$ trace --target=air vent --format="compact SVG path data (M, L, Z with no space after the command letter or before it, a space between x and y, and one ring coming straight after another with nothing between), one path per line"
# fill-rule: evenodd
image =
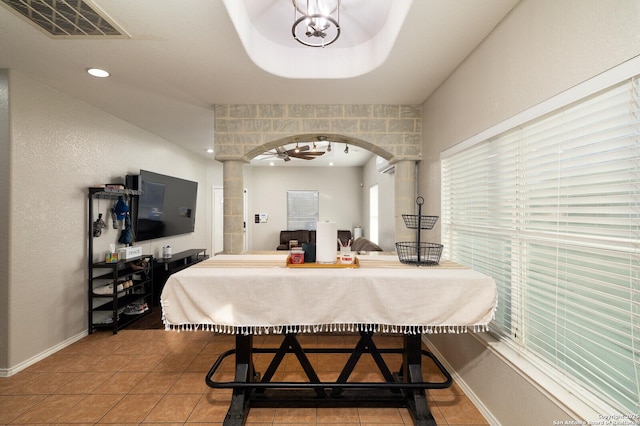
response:
M395 173L395 165L389 163L389 161L383 158L378 156L376 159L376 163L377 171L381 173L386 173L391 174Z
M118 27L99 10L96 6L85 0L0 0L4 4L41 30L56 38L83 37L113 37L118 38L127 37L126 33Z

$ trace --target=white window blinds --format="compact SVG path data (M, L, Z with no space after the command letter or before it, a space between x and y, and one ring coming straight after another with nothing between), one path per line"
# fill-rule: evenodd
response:
M630 414L640 413L640 86L638 78L633 78L442 159L442 238L445 256L492 276L499 287L499 309L491 330L536 362L543 362L546 370L560 382L568 378L610 405Z
M287 230L302 230L300 229L315 230L319 218L319 192L311 190L289 190L287 193Z

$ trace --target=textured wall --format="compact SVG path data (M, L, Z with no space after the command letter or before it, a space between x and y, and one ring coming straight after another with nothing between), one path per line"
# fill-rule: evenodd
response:
M215 105L215 116L216 160L243 159L247 161L257 155L275 147L296 141L296 137L302 135L331 135L330 140L337 142L346 141L353 145L360 146L388 159L397 160L417 160L421 159L422 141L422 110L420 106L412 105L293 105L270 104L266 105Z
M522 0L506 18L424 104L424 147L418 182L432 213L440 214L440 152L612 67L640 54L640 3L636 0ZM429 338L492 413L497 423L505 425L546 425L570 418L555 401L570 397L568 393L548 396L550 391L532 383L541 377L539 373L533 380L499 356L472 337L464 335L437 335Z
M8 334L8 346L0 349L7 352L7 368L17 368L85 332L87 328L87 237L89 220L87 216L87 187L96 184L123 181L125 174L138 173L140 169L150 170L199 182L196 233L141 244L145 253L157 254L161 245L171 243L175 252L196 247L209 247L210 226L207 222L209 201L207 171L213 164L162 139L16 72L10 74L11 103L11 141L10 221L11 225L9 276L10 309L8 322L0 322L0 329ZM118 230L104 229L102 237L94 239L97 253L105 253L109 243L115 243L119 235ZM111 205L107 200L96 202L98 210L105 213Z
M215 115L216 159L224 162L249 161L254 157L273 148L295 142L306 142L320 136L332 141L358 146L386 159L400 170L407 171L399 175L404 186L410 178L411 197L397 196L394 201L395 209L395 237L397 241L411 241L414 235L408 231L401 219L401 214L413 211L416 183L416 161L421 160L422 142L422 107L412 105L292 105L269 104L265 105L215 105ZM224 232L225 236L224 253L239 253L244 230L236 220L240 212L225 207ZM225 183L242 182L242 176L225 173ZM227 194L233 190L233 186L225 187L225 204L234 200L227 200ZM399 193L405 196L406 190Z

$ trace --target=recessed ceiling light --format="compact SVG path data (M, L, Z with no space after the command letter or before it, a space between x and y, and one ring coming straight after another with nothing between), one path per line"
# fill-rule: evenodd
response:
M90 68L86 71L91 75L95 77L104 78L111 76L109 72L105 70L97 68Z
M335 164L332 162L331 162L327 165L332 166Z
M213 148L210 148L206 149L206 152L209 153L213 153L214 151L214 149Z
M274 162L270 162L269 164L270 166L274 166L276 164Z

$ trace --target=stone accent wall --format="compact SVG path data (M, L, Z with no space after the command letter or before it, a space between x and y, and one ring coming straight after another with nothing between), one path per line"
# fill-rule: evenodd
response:
M420 160L422 149L422 107L418 105L375 105L371 104L351 105L334 104L330 105L244 104L224 104L215 106L215 158L220 161L231 160L249 161L254 157L275 147L294 142L308 142L314 137L326 135L331 142L342 142L361 147L387 159L392 163L402 160Z

